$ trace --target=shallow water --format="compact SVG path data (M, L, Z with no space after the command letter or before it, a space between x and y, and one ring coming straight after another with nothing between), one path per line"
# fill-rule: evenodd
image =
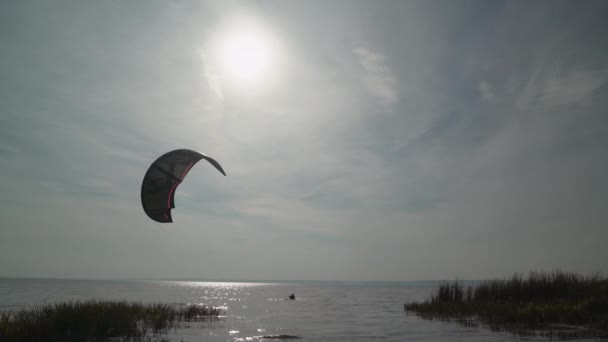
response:
M0 279L0 310L16 310L26 307L60 301L73 300L100 299L137 301L146 303L203 304L224 308L225 317L211 322L189 323L167 335L173 341L258 341L263 336L298 336L300 341L519 341L518 337L506 332L494 332L482 327L465 327L453 322L429 321L404 312L403 305L405 301L422 300L430 294L433 283L346 283L342 282L254 283L219 282L158 281L43 280L34 279ZM291 293L295 293L297 300L285 300ZM599 341L599 339L588 339L584 341Z

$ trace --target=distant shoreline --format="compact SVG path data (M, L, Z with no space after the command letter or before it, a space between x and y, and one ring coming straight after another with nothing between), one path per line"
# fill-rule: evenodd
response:
M351 281L347 280L230 280L224 279L220 280L214 279L189 279L155 278L148 279L144 278L74 278L48 277L24 277L0 276L0 280L31 280L54 281L114 281L135 282L140 281L144 282L148 281L153 282L189 282L212 283L241 283L245 284L249 283L256 284L318 284L355 285L401 286L406 285L429 286L435 286L448 280L424 280L402 281L365 281L355 280ZM470 284L476 284L485 280L462 280L463 283Z

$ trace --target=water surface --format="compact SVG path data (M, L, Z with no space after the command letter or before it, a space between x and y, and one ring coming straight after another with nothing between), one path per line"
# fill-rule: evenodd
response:
M54 302L95 299L136 301L146 303L203 304L224 308L225 317L211 322L189 324L166 335L173 341L259 341L261 336L275 335L288 335L301 337L298 341L384 341L388 342L413 341L521 341L508 332L493 332L483 327L475 328L464 327L456 323L425 320L404 312L403 305L405 301L421 300L428 297L435 284L431 282L383 283L317 282L267 283L171 281L110 281L86 280L10 279L0 279L0 310L13 310ZM285 300L291 293L295 293L297 300Z

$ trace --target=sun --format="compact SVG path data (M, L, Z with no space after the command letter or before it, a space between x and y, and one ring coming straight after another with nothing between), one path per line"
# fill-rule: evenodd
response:
M256 35L251 32L240 32L231 37L227 38L221 52L221 57L222 65L229 74L236 79L242 82L251 83L263 77L264 73L268 71L270 49L268 44L263 37Z
M253 88L260 88L268 84L276 76L277 68L277 51L276 44L273 39L272 35L265 31L261 27L249 24L236 25L227 30L217 39L216 50L217 63L220 69L220 73L223 79L234 86Z

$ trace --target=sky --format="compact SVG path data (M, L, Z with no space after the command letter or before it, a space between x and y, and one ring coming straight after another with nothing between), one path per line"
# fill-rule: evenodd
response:
M560 270L579 273L608 272L608 72L608 2L604 1L230 1L31 1L2 1L0 13L0 276L105 279L326 280L394 281L446 279L487 279L538 270ZM145 215L140 202L141 181L149 165L163 153L180 148L196 149L217 159L227 172L226 178L203 160L194 167L176 191L172 225L154 222Z

